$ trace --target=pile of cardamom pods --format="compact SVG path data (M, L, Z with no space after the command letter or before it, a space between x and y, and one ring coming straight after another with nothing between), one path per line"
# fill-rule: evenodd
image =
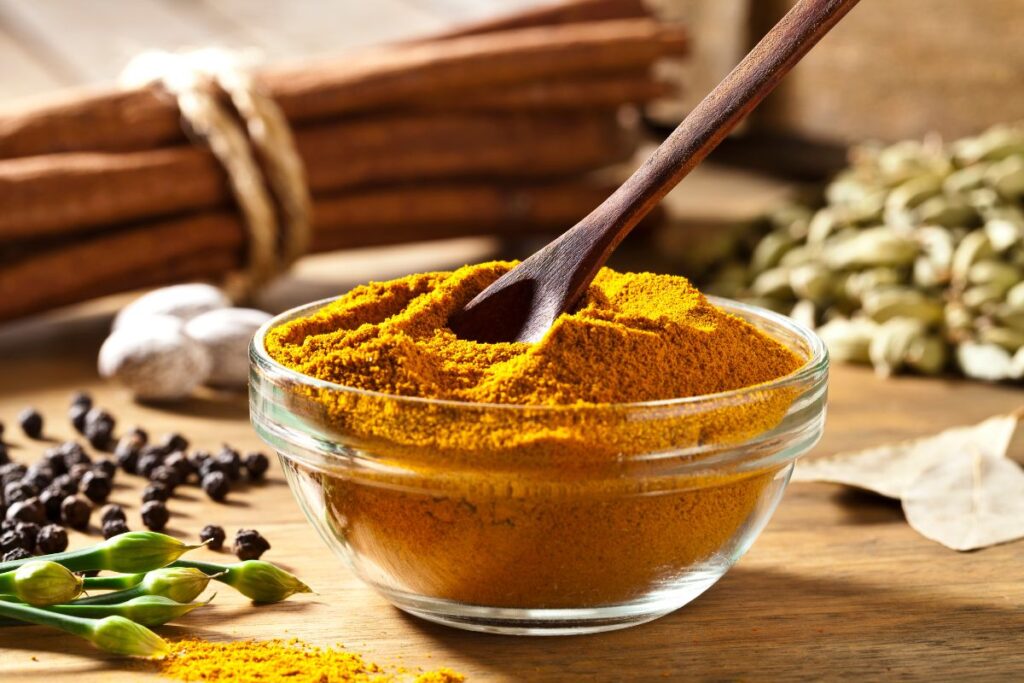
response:
M900 142L889 146L861 146L851 151L851 165L828 185L818 209L801 203L783 207L760 223L761 238L747 256L739 249L712 271L706 291L755 303L790 315L817 330L836 361L871 363L883 376L905 371L934 375L956 368L970 378L995 381L1024 379L1024 125L993 127L980 135L945 144L936 139Z

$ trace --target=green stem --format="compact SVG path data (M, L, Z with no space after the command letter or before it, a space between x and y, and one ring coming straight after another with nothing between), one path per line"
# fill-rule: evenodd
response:
M103 569L104 559L104 554L96 551L102 546L93 547L36 557L27 558L0 563L0 574L10 572L29 562L42 560L56 562L73 571L87 571L97 569Z
M131 588L142 582L146 575L145 573L139 573L135 574L124 574L111 576L95 577L84 577L84 588L87 590L91 589L106 590L119 590Z
M177 560L169 566L174 567L180 567L197 569L217 580L228 585L232 585L234 579L237 574L237 567L230 565L192 560Z
M10 594L13 596L15 592L15 575L17 570L5 571L7 572L0 573L0 594Z
M0 616L28 623L56 628L77 636L88 638L93 633L93 622L88 619L64 615L39 608L32 607L27 605L0 601Z
M150 594L140 586L137 585L126 589L79 599L67 604L74 605L109 605L118 604L137 597Z

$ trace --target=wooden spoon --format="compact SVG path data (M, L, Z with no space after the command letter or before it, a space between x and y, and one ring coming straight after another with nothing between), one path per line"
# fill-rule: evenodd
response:
M449 325L460 337L483 342L518 341L539 341L561 313L572 310L615 248L649 211L718 144L778 83L783 77L859 0L801 0L709 95L702 100L635 173L606 200L580 222L486 288L450 319Z

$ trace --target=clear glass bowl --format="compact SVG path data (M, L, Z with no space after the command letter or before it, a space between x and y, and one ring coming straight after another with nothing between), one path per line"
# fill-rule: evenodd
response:
M278 316L257 333L251 347L250 410L257 433L278 452L294 496L317 531L359 576L403 610L429 620L471 630L520 634L570 634L610 630L648 621L675 610L707 590L745 553L772 515L789 480L794 461L818 442L824 426L828 361L826 349L814 333L775 312L715 298L716 305L744 319L807 359L798 371L770 383L712 395L639 403L577 407L485 404L394 396L350 388L304 376L275 362L263 348L266 331L286 321L313 313L329 301L313 303Z

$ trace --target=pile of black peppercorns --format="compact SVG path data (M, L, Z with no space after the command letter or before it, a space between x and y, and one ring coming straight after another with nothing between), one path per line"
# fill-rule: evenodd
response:
M244 477L251 481L262 481L270 463L264 453L251 453L244 457L226 444L217 454L197 450L189 451L189 443L181 434L168 434L152 444L145 430L134 427L114 442L115 418L108 411L94 406L90 395L80 392L73 394L68 414L73 426L95 450L112 453L113 457L89 455L78 442L68 441L45 450L40 459L29 465L12 462L3 439L5 425L0 426L0 562L41 554L65 551L69 541L64 527L87 531L94 507L103 506L99 522L105 540L129 530L124 507L114 504L106 505L118 470L149 479L143 492L140 518L148 530L163 531L171 517L166 503L180 485L199 485L212 501L224 501L233 485ZM234 551L240 559L257 559L271 546L257 531L242 529L235 538ZM24 434L34 440L43 438L45 422L40 411L28 407L17 418ZM223 547L225 536L223 529L209 524L199 536L214 550Z

